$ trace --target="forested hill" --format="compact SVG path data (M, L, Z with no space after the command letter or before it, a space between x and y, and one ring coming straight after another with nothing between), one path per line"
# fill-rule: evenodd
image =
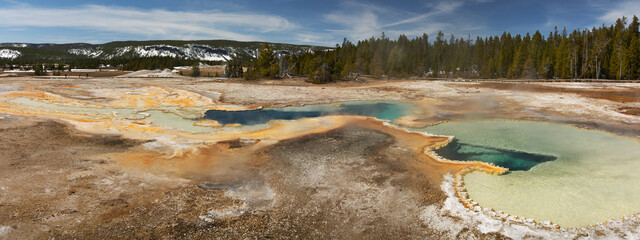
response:
M519 35L505 34L484 38L457 38L439 33L432 42L427 34L410 40L402 34L397 40L392 40L384 36L361 41L354 44L346 40L333 51L310 53L294 56L289 59L292 73L311 76L317 83L352 77L357 74L398 77L419 76L442 77L497 78L535 78L552 79L556 78L625 79L640 79L640 42L638 18L634 16L629 23L627 18L618 19L614 25L569 32L565 29L543 34L538 31L533 34Z
M18 43L0 43L0 63L66 63L75 62L79 64L86 62L90 64L96 62L102 63L119 62L123 59L148 58L169 58L185 60L193 60L209 62L223 62L233 58L247 60L255 58L258 49L262 46L264 42L245 42L226 40L207 40L189 41L160 40L156 41L121 41L102 44L73 43L67 44L40 44ZM270 43L278 54L297 54L315 49L326 49L326 47L317 47L301 45Z

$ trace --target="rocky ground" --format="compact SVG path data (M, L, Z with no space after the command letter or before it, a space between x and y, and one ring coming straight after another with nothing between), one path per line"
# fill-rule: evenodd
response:
M0 207L0 239L80 238L84 239L129 238L175 239L246 238L366 238L370 239L409 238L505 238L498 233L483 233L471 225L452 234L444 228L436 227L423 214L442 206L447 196L441 189L443 176L459 168L436 162L421 153L429 140L371 121L350 124L333 130L272 142L239 141L208 142L197 156L159 157L157 162L133 158L124 161L122 156L129 154L154 154L146 147L153 139L129 139L119 136L83 132L53 116L8 115L0 113ZM265 81L247 82L206 79L157 79L117 78L58 80L18 77L0 79L0 93L33 89L94 104L103 104L113 101L109 96L96 94L96 89L130 90L145 87L155 87L185 90L224 104L278 106L358 100L406 101L418 104L421 108L412 119L420 125L449 120L500 118L557 121L590 128L602 129L634 137L640 137L640 117L627 111L640 108L640 86L635 84L609 83L474 83L419 81L371 81L367 83L346 82L328 85L312 85L299 81Z

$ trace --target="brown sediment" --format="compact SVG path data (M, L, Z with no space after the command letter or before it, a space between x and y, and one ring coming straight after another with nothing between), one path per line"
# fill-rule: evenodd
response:
M257 131L241 132L218 132L214 134L198 134L166 129L162 127L150 125L145 121L128 121L124 119L117 119L106 116L98 118L80 113L72 114L60 112L46 112L47 110L33 112L29 109L21 108L9 103L0 105L3 112L27 115L38 115L63 119L75 125L81 130L94 133L111 133L115 132L134 139L155 139L159 136L174 136L180 139L203 141L207 143L212 143L240 138L280 140L293 138L310 134L325 132L356 121L362 124L369 121L365 118L333 116L311 119L305 119L293 122L281 121L274 121L269 128ZM101 92L101 97L115 98L104 107L147 107L170 106L178 108L187 108L195 106L208 107L215 102L209 99L188 91L161 87L147 87L131 90L106 90ZM73 106L85 106L84 102L40 91L34 90L34 86L26 86L25 91L6 93L3 97L25 97L48 102L61 103ZM487 168L486 164L474 163L446 162L427 150L426 154L433 159L450 165L469 166L473 165L477 167ZM444 139L436 140L422 136L410 144L420 148L424 148ZM171 156L183 155L192 156L193 152L202 151L199 146L185 151L172 152ZM157 158L160 156L152 155L145 158ZM388 131L393 131L393 128L383 127ZM93 105L89 105L88 107L100 107ZM369 123L364 125L374 126Z
M123 154L120 158L122 165L143 167L164 168L173 170L188 169L192 172L196 170L211 169L211 164L215 164L215 159L222 159L229 158L228 154L220 157L223 152L231 151L224 143L231 141L257 142L261 139L265 140L250 149L254 150L271 145L279 141L298 138L314 134L319 134L348 126L357 126L382 132L391 135L403 146L411 146L412 151L421 153L416 155L415 167L431 173L427 175L432 182L440 183L441 176L447 173L460 171L464 169L475 169L498 174L504 173L506 169L481 162L469 162L453 161L441 158L432 151L449 143L452 138L445 136L427 136L422 134L406 132L405 130L386 125L382 122L366 117L344 116L329 116L315 119L303 119L295 121L285 121L274 124L269 128L257 131L243 132L235 132L223 134L207 135L199 135L185 134L180 137L201 137L209 142L216 144L190 148L186 150L169 153L150 152L130 153ZM332 124L321 123L326 121Z
M105 168L112 160L104 155L123 152L144 142L127 139L111 135L95 135L77 131L70 125L54 121L12 116L0 120L0 156L0 194L0 225L11 226L11 238L17 239L38 238L48 238L49 234L45 230L53 228L57 225L73 226L79 220L103 209L108 208L100 205L101 198L110 197L108 192L93 183L106 178L117 177L119 171Z
M277 209L284 209L273 217L279 221L290 221L300 232L314 236L343 236L367 238L376 237L388 238L425 237L435 237L439 235L426 234L433 230L420 225L418 216L421 207L432 204L439 204L446 198L439 188L443 175L461 168L437 161L422 153L425 148L446 140L446 137L425 136L417 133L411 133L385 125L381 122L370 119L358 119L341 127L327 132L301 136L297 138L283 140L262 152L268 159L262 169L274 188L277 198L275 205ZM318 231L318 235L313 235L313 231Z
M96 159L88 157L96 145L81 146L62 140L54 154L24 147L18 148L22 157L61 160L56 154L73 155L82 162L56 167L26 162L15 176L28 173L13 183L26 183L23 190L12 185L5 193L6 179L0 180L0 215L10 220L0 222L13 228L8 236L75 238L259 238L281 237L302 238L444 238L443 234L426 226L416 216L426 204L441 205L444 197L440 188L443 173L462 173L475 169L500 173L503 169L483 163L453 162L439 157L431 150L448 142L451 138L409 133L368 118L356 117L328 117L290 121L276 121L269 123L266 129L248 131L240 127L200 134L169 129L142 120L101 117L22 108L8 102L0 101L0 112L60 119L72 124L92 139L98 133L117 133L131 139L154 140L149 146L160 143L179 147L165 151L157 151L135 144L102 152L107 154ZM313 90L290 98L279 92L255 97L243 90L248 86L231 87L214 83L210 86L198 83L166 83L151 79L143 81L125 79L115 85L93 82L103 88L69 87L53 83L34 85L24 91L4 93L4 98L25 97L39 101L72 106L101 108L114 107L166 111L182 116L199 116L207 109L234 110L252 109L257 107L225 105L212 93L210 101L182 88L200 88L225 94L234 90L233 103L261 104L279 106L303 103L345 101L344 89L329 85L307 87ZM355 98L363 100L412 98L401 92L413 91L405 87L385 87L386 83L347 86ZM427 99L418 118L406 119L409 124L431 123L448 118L456 119L457 115L432 115L428 109L438 109L438 104L453 114L465 114L473 105L451 104L451 99ZM21 131L27 137L12 135L0 149L13 146L13 138L24 137L28 143L38 131ZM255 199L254 192L269 196L271 190L274 199ZM273 81L277 85L284 85L282 92L288 91L284 81ZM374 94L363 89L374 87ZM73 98L74 94L91 98ZM57 136L45 130L44 135ZM476 86L465 85L461 90Z
M485 82L474 85L478 87L502 90L524 91L529 92L552 93L574 93L589 98L604 99L616 102L636 102L640 101L640 92L634 89L614 89L610 88L594 90L588 89L569 88L527 83L507 83Z
M142 142L110 137L106 140L70 129L65 130L86 136L77 138L51 132L39 125L29 130L11 128L11 135L4 131L1 138L16 139L17 134L28 134L20 141L42 145L35 151L14 147L17 164L3 170L14 172L1 180L0 185L13 191L10 201L0 196L0 218L3 225L15 226L11 236L19 237L100 238L144 236L205 238L214 236L222 238L288 236L316 238L326 236L355 238L392 237L428 238L441 236L437 232L421 224L419 217L421 207L441 203L445 197L439 188L442 175L463 167L435 161L423 153L425 148L446 141L446 137L426 136L391 127L371 118L345 117L332 120L343 123L334 127L300 133L274 131L273 141L259 141L248 139L233 139L170 155L149 151L136 146ZM25 154L38 157L36 162L18 160ZM56 152L70 156L74 149L79 150L77 157L58 157ZM91 161L87 156L97 152L104 156ZM48 137L37 143L33 138L41 135ZM227 191L238 191L240 195L228 195ZM100 146L113 146L102 152ZM24 171L33 171L33 175L25 175ZM33 177L26 184L24 177ZM14 171L16 166L25 170Z
M266 141L258 145L263 147L277 142L301 137L314 134L319 134L348 126L358 126L386 133L392 136L404 146L411 146L412 151L423 153L415 157L428 164L419 167L431 166L440 170L434 171L435 175L429 176L439 176L452 171L457 171L464 168L476 168L491 172L500 172L504 170L486 163L478 162L471 162L449 161L438 156L431 151L449 143L451 138L446 136L427 136L422 134L406 132L405 130L386 125L382 122L372 118L352 116L329 116L313 119L302 119L295 121L285 121L273 123L271 127L261 130L245 132L235 132L211 135L213 136L185 134L181 137L200 137L217 144L192 148L170 154L153 152L138 154L124 154L122 163L127 164L138 162L141 166L152 165L158 161L166 160L187 165L191 161L200 162L208 156L214 156L213 151L221 145L218 144L241 139L246 141L262 139ZM196 165L192 169L197 169L201 167Z
M640 108L623 108L619 110L622 113L630 115L639 116L640 116Z

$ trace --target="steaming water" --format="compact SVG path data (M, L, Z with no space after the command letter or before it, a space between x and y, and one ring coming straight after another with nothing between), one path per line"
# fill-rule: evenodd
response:
M349 115L370 116L385 120L393 120L409 114L413 108L412 104L392 102L346 102L348 103L336 104L310 105L299 107L267 108L258 110L236 111L228 111L210 110L205 113L205 119L215 120L222 124L237 123L244 125L262 124L272 120L293 120L303 118L316 117L330 115Z
M498 149L545 156L555 156L557 160L542 162L525 171L513 171L507 174L499 176L476 172L465 175L464 181L470 197L484 207L503 211L513 215L535 219L539 221L551 221L565 227L581 227L627 216L640 211L640 144L638 140L595 131L589 131L558 124L533 122L491 121L453 122L440 124L422 129L429 133L455 136L459 143L493 149ZM500 155L481 156L484 151L477 151L478 160L487 160ZM464 151L470 152L475 149L468 148Z

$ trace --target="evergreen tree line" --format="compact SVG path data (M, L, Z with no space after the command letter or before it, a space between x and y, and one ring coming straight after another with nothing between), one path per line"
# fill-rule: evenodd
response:
M161 69L172 68L176 66L189 66L196 65L202 62L212 65L222 64L221 62L205 61L167 57L135 57L133 58L96 59L94 58L84 58L67 61L58 61L52 60L45 64L31 61L11 60L0 61L0 65L29 65L34 66L38 65L42 66L43 73L50 69L50 71L61 71L66 69L57 69L56 65L60 67L67 65L70 65L66 70L79 68L82 69L94 69L98 68L102 65L109 65L127 71L135 71L145 69Z
M341 45L336 45L336 49L317 49L299 54L283 55L276 55L269 44L265 43L259 50L257 59L244 63L239 60L231 60L227 62L227 76L232 77L242 77L246 79L269 78L280 78L293 75L308 76L311 82L322 83L343 79L353 79L360 75L368 75L376 77L418 77L452 78L458 77L473 78L515 78L568 79L640 79L640 38L638 17L634 16L630 24L625 17L617 20L613 25L574 31L570 33L565 29L559 32L557 28L546 36L537 31L533 34L515 35L506 32L499 36L469 38L457 38L452 35L447 37L440 31L432 42L427 34L411 39L402 34L394 41L383 35L378 38L371 38L353 43L345 39ZM38 74L46 74L47 70L59 72L65 69L54 69L53 65L61 66L68 65L72 68L97 68L101 65L109 65L125 70L158 69L171 68L177 66L194 66L202 61L167 57L126 58L104 59L83 58L65 62L57 61L49 61L45 64L12 60L0 60L0 64L39 65ZM220 62L205 62L212 65Z
M244 78L249 80L261 78L277 78L281 77L278 58L274 53L271 47L268 43L264 43L262 47L259 50L258 56L256 60L249 63L247 67L247 71L243 75ZM229 68L237 68L237 66L233 66L234 62L227 62L231 67ZM235 62L236 65L241 63ZM229 74L230 77L233 74Z
M339 69L330 67L327 62L332 62L331 60L337 58L330 54L334 51L319 50L314 53L310 52L299 54L285 54L277 56L268 43L265 43L259 50L257 58L253 61L244 64L242 61L233 59L227 62L226 72L228 77L243 77L248 80L263 78L281 78L294 75L302 75L309 76L310 81L316 83L324 83L333 81L342 77L338 74L334 74L332 69ZM308 64L301 68L301 59L313 59L313 64ZM242 72L245 65L247 69L246 72ZM307 71L301 71L301 69L310 69Z
M524 78L561 79L640 79L640 39L638 18L634 16L632 22L627 25L627 18L618 19L614 25L590 29L576 30L570 33L565 30L559 32L557 28L546 36L537 31L533 34L513 35L505 32L501 36L477 37L474 41L469 38L457 38L452 35L447 39L440 31L433 42L426 33L411 40L402 34L397 40L391 40L385 36L359 41L355 44L345 40L333 50L312 52L282 57L277 61L267 52L261 50L256 64L248 69L257 73L249 77L272 77L283 74L283 68L277 64L286 64L285 72L301 75L308 75L311 80L319 83L341 79L348 79L363 75L398 77L420 76L444 78L460 77L473 78ZM263 53L269 57L261 57Z

